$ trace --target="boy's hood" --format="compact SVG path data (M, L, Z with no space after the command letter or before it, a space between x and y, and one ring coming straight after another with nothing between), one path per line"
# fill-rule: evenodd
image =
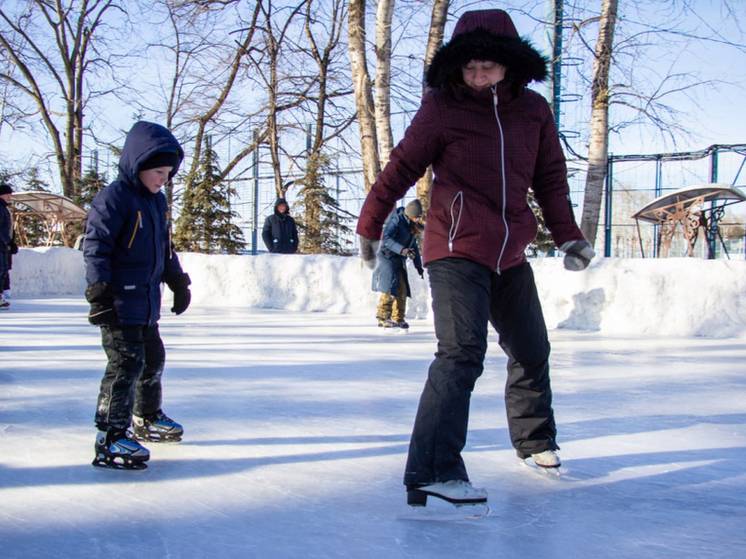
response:
M178 163L170 173L169 178L173 178L184 158L184 152L176 139L169 130L159 124L143 121L137 121L127 135L119 162L119 170L120 178L124 178L127 182L134 185L139 183L138 174L141 164L157 153L162 152L176 153L178 157Z

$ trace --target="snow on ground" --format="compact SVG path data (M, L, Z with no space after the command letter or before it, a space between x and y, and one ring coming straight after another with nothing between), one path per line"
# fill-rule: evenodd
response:
M4 558L170 557L175 558L421 558L664 559L741 557L745 548L746 464L746 343L743 339L667 338L651 335L612 337L595 332L553 330L553 384L562 453L568 473L562 480L545 479L517 463L508 441L502 396L506 360L492 339L484 374L472 398L471 427L465 457L473 481L490 492L491 516L480 520L449 522L407 520L401 483L408 438L420 391L435 344L429 320L415 320L410 335L385 334L372 325L371 312L344 314L214 307L204 297L182 317L164 317L161 330L168 350L165 411L186 425L186 438L181 444L151 445L150 469L140 472L105 471L91 467L95 397L105 361L96 329L85 324L86 306L79 296L13 299L12 311L0 314L0 555ZM632 273L631 283L655 284Z
M532 261L547 323L552 328L587 330L616 335L691 336L721 337L746 336L746 261L703 261L699 259L596 259L587 272L566 272L559 257ZM200 305L281 309L296 311L327 311L337 313L365 313L375 306L376 295L370 292L370 272L355 258L289 255L231 256L183 254L180 261L192 279L193 302ZM82 294L85 288L82 253L70 249L23 249L15 259L12 280L16 294L23 297ZM428 286L410 270L413 293L409 316L424 319L429 315Z

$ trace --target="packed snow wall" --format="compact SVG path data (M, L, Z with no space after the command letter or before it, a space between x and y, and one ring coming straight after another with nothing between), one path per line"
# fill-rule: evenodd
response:
M568 272L563 269L561 258L532 261L548 327L598 331L615 335L711 336L715 337L746 336L746 261L707 261L682 259L597 259L585 273ZM377 295L370 292L371 273L358 259L319 255L279 255L237 256L182 254L182 265L192 278L193 305L234 306L343 313L367 313L373 316ZM70 249L52 248L48 249L22 249L15 258L11 277L14 297L82 295L85 287L82 253ZM428 318L429 303L426 283L410 268L413 297L410 301L409 317ZM164 304L169 304L170 292L165 289Z

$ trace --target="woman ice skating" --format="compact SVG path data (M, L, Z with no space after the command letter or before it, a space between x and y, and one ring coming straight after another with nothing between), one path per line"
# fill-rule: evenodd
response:
M595 254L576 224L569 201L565 161L549 106L542 96L526 88L528 82L545 80L547 60L518 35L508 14L498 9L463 13L449 42L439 49L426 76L430 90L424 97L419 110L368 195L358 223L362 258L375 260L375 241L379 239L384 221L395 203L432 163L434 180L424 236L423 254L430 281L437 348L419 404L411 440L404 479L410 505L425 505L429 495L457 504L484 503L488 493L471 485L461 453L466 440L470 395L483 369L489 321L499 335L499 343L508 357L506 404L510 435L518 456L549 468L560 466L548 366L550 347L533 275L523 252L537 232L536 220L525 199L532 187L554 241L565 253L565 268L583 270Z
M108 362L99 393L95 420L98 431L95 444L94 466L127 469L144 469L150 452L136 440L156 442L181 440L183 427L165 415L161 407L162 393L161 379L165 361L165 351L158 329L161 301L161 283L165 282L174 294L173 312L178 315L184 312L190 303L189 276L183 272L170 240L167 202L161 188L176 173L183 158L182 147L167 129L157 124L142 121L136 123L127 135L119 163L119 177L95 196L88 215L84 251L87 284L86 297L90 305L89 322L101 327L102 343ZM134 436L128 431L132 421Z
M405 319L407 298L412 296L408 278L406 260L411 259L421 278L424 273L417 241L422 213L422 207L419 200L413 200L404 207L393 211L383 226L383 240L378 254L379 258L372 279L372 290L381 293L376 314L379 327L408 329L409 325Z

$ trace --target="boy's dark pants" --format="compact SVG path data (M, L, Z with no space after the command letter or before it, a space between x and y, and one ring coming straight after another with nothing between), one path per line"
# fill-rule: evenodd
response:
M410 485L452 480L469 480L461 454L466 440L470 397L476 381L482 372L487 343L487 323L491 323L499 335L499 343L509 358L505 397L511 441L520 456L557 448L548 365L550 346L532 271L528 263L503 271L500 275L479 264L464 259L448 258L428 265L437 348L420 401L410 444L404 483Z
M161 378L165 361L165 350L156 324L151 326L131 325L101 326L102 344L108 358L108 363L101 384L95 419L97 427L101 430L123 430L129 427L132 414L142 417L155 413L161 408Z

